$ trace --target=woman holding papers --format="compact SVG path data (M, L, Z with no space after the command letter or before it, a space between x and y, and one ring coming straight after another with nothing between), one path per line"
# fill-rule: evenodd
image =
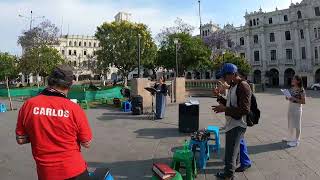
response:
M286 96L286 99L289 101L288 118L289 138L286 140L288 145L292 147L298 146L299 145L301 130L302 107L302 104L305 104L305 99L306 95L305 91L303 87L303 84L301 76L299 76L295 75L292 81L292 87L289 91L291 96Z
M159 82L160 83L156 83L154 87L157 91L156 92L156 118L159 119L163 119L164 117L166 105L166 97L168 93L168 89L165 83L165 79L164 77L160 77Z

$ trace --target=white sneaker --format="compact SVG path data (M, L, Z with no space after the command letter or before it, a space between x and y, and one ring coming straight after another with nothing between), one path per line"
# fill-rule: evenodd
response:
M295 147L299 145L299 142L297 141L289 141L291 142L287 142L287 145L291 147Z

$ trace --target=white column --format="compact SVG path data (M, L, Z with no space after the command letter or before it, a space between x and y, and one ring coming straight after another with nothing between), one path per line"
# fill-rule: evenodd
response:
M267 54L266 46L266 42L265 37L264 30L262 27L261 40L262 49L260 50L261 54L261 62L263 71L265 71L267 66L267 57L266 52Z
M315 84L315 79L314 78L315 76L312 71L311 75L309 72L309 76L308 74L307 79L308 77L307 82L307 87L313 86L312 85L314 82Z
M33 74L29 74L29 83L33 83Z
M296 67L298 68L295 68L299 71L300 71L302 66L301 59L300 49L299 36L297 28L294 29L293 37L295 48L295 50L293 52L294 58L292 58L296 60Z
M279 87L284 86L284 71L281 71L280 69L279 76L279 86L281 86Z
M277 50L277 55L278 63L281 64L285 62L286 60L286 51L284 47L285 41L285 37L283 33L284 33L284 32L280 30L280 31L275 32L275 38L277 45L278 43Z
M306 46L306 54L307 58L306 62L308 67L308 72L309 76L307 82L308 80L308 87L312 85L310 84L314 82L313 66L312 55L314 50L312 49L311 42L310 32L308 26L307 27L305 30Z
M26 82L25 81L25 76L22 72L21 74L21 82L23 86L24 86Z
M250 36L246 36L245 40L246 42L245 41L246 47L246 57L247 61L251 64L253 63L252 59L252 55L251 51L250 42L251 38L250 40Z

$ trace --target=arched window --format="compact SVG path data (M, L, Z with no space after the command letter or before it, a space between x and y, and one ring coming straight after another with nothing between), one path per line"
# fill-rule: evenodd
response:
M94 43L94 47L96 47L96 43Z
M87 43L85 41L84 44L85 48L87 45Z
M254 35L254 42L256 45L257 43L258 45L259 39L258 35Z
M81 42L79 42L79 46L81 46Z
M227 42L229 48L233 47L232 46L232 41L230 40L228 40L228 44Z
M254 19L253 21L253 25L256 26L256 20Z
M254 25L253 24L252 20L250 20L250 26Z
M89 47L91 47L91 42L89 42Z
M302 18L302 14L301 11L298 11L297 13L298 19L301 19Z
M77 42L75 40L74 42L74 46L77 46Z
M241 37L240 40L240 45L243 46L245 42L244 41L244 37Z
M72 46L72 42L70 40L69 42L69 46Z
M304 39L304 33L303 29L300 29L300 38L303 39Z
M286 31L285 34L286 41L287 40L291 40L291 35L290 31Z

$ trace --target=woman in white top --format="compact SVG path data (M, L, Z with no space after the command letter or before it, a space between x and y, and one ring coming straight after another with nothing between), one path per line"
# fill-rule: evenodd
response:
M298 146L299 144L301 132L301 128L302 110L302 105L305 104L305 99L306 95L305 91L303 87L303 84L301 76L295 75L292 81L292 87L290 90L291 97L285 99L289 100L288 116L288 120L289 136L287 140L287 144L292 147Z

